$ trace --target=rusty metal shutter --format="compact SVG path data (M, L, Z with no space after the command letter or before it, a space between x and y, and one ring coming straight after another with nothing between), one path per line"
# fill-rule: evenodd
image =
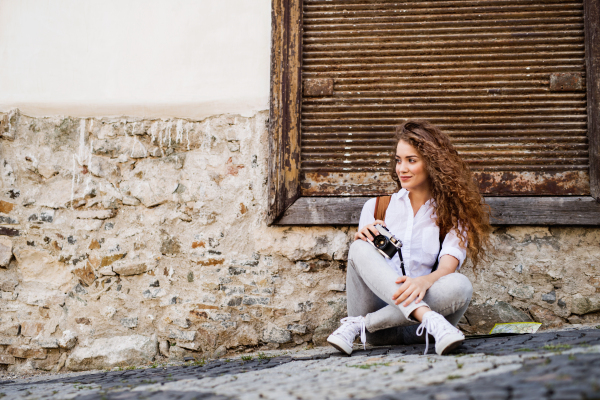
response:
M356 0L303 0L303 87L301 139L301 186L303 195L371 195L395 191L395 186L387 174L394 128L402 119L415 118L427 119L446 131L478 177L482 191L489 195L589 195L589 190L583 1L540 0L418 1Z

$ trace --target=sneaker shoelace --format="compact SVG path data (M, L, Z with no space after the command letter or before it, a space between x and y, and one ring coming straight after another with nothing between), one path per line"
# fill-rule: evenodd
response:
M361 316L357 317L346 317L341 320L342 325L340 327L335 333L343 337L348 343L352 344L359 333L360 333L360 339L364 349L366 349L366 335L365 318Z
M432 311L424 314L422 323L419 326L416 332L417 336L421 336L425 330L426 347L423 355L427 355L429 342L428 338L430 333L438 341L447 334L461 332L449 323L444 317Z

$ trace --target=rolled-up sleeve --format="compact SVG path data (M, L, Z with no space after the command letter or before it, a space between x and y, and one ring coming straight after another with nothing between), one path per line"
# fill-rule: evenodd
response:
M376 202L376 198L372 198L367 201L363 206L359 222L359 230L363 228L366 225L373 223L375 220L374 215Z
M465 239L465 248L461 247L459 238L456 230L452 229L446 236L442 244L442 248L440 252L438 258L438 262L445 255L450 255L456 258L459 262L457 270L461 267L463 263L466 258L466 249L467 243Z

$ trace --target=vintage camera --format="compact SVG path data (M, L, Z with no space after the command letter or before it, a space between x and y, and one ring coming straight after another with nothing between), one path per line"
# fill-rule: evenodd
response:
M399 251L402 246L402 242L396 238L390 233L388 229L383 226L378 224L375 227L379 233L370 243L386 258L390 259Z

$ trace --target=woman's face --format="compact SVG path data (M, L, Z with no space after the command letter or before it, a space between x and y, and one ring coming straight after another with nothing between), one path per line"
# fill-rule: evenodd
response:
M429 176L426 169L425 162L420 154L413 146L406 142L401 140L398 144L396 152L396 165L395 170L400 180L402 187L403 188L409 191L429 190Z

